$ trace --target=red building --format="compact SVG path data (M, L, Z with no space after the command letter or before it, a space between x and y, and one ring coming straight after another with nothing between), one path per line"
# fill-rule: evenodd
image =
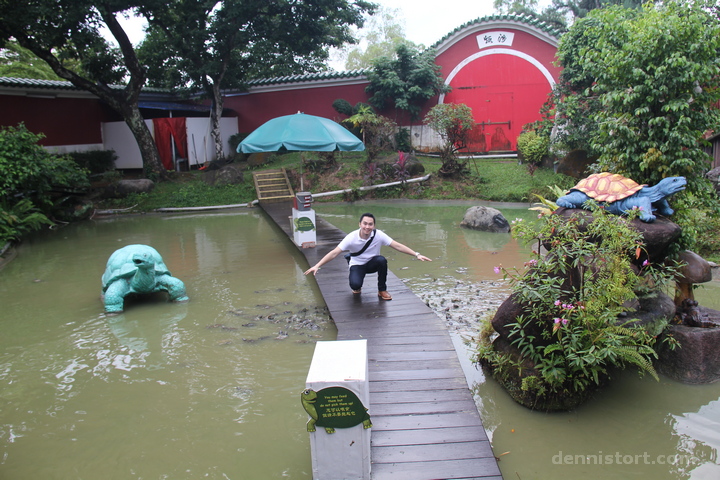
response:
M450 93L427 102L420 118L436 103L464 103L471 107L477 126L475 140L469 150L477 152L507 152L516 150L516 140L524 124L540 119L540 108L558 77L560 69L553 65L559 34L534 18L514 15L502 15L482 18L469 22L453 31L433 46L437 53L436 59L446 83L453 88ZM55 82L0 78L0 125L15 125L22 121L32 131L46 134L45 145L60 151L107 148L103 135L105 122L117 122L117 115L96 98L66 82ZM237 117L237 132L248 133L271 118L300 111L339 120L340 115L331 107L334 100L343 98L352 104L369 100L365 90L368 83L363 71L335 72L251 81L248 91L239 93L227 92L223 103L229 117ZM147 106L142 111L150 118L160 115L177 116L178 101L168 94L149 88L142 96ZM438 137L429 129L421 125L405 124L410 130L414 149L431 151L438 143ZM129 165L135 161L121 158L118 164ZM395 112L383 112L395 119Z

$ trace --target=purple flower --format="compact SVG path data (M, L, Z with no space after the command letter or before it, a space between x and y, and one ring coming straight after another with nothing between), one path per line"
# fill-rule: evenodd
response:
M560 300L556 300L554 303L555 306L559 306L561 305L561 301Z
M642 264L643 267L645 267L649 265L649 261L646 259L645 259Z
M554 318L553 320L555 324L559 324L561 321L561 319L559 318Z
M500 274L501 272L501 271L500 267L496 266L495 266L493 270L494 270L495 274Z
M563 318L562 320L561 318L561 322L563 325L567 325L569 321L568 319Z

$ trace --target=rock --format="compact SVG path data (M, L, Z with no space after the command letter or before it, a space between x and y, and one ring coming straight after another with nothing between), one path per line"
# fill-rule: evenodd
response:
M701 328L682 325L670 325L662 336L668 335L673 337L680 344L673 351L666 342L659 342L660 347L658 352L659 356L656 367L659 372L675 380L689 384L702 384L715 382L720 379L720 328ZM719 311L714 313L720 315Z
M498 233L510 233L510 225L500 211L491 207L479 206L475 206L469 208L466 212L460 226L466 228L483 231Z
M631 226L642 234L645 244L645 251L642 251L640 257L635 259L634 263L639 266L646 260L653 262L663 261L667 255L667 249L682 233L681 227L668 219L659 216L653 223L646 223L636 218L631 222ZM560 208L554 213L569 218L575 215L586 215L588 223L592 221L592 214L586 210L580 209L572 209ZM584 230L583 226L579 225L578 228Z
M248 156L247 161L248 166L253 167L261 166L269 161L270 157L273 153L267 152L261 152L259 153L253 153Z
M412 177L416 177L421 176L425 174L425 167L412 155L407 162L406 167L408 174Z
M155 185L153 181L148 179L125 179L119 181L115 186L115 191L117 195L124 197L132 193L148 193L154 189Z
M223 167L218 170L207 171L203 173L202 180L209 185L215 186L228 185L233 185L243 183L243 171L238 167L231 164Z
M557 172L579 179L585 176L588 166L592 164L596 159L596 157L588 158L586 150L573 150L561 159L558 165Z
M716 192L720 195L720 167L716 167L708 172L705 176L709 179L714 187Z

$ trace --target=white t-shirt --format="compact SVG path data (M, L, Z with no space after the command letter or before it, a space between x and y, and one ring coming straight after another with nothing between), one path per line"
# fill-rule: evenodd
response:
M375 229L375 237L372 242L364 252L360 255L351 257L349 266L358 265L362 265L366 263L372 258L380 254L380 250L382 246L389 246L394 240L379 229ZM338 247L343 251L347 251L351 253L359 252L364 246L368 239L364 239L360 237L360 229L350 233L339 243Z

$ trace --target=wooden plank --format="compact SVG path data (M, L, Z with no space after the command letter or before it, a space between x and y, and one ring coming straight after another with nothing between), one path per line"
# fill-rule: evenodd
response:
M399 450L393 446L382 447L380 446L374 446L373 455L373 463L418 462L423 462L447 460L455 460L485 458L491 458L494 462L494 456L488 441L475 441L473 442L466 442L448 443L428 445L408 445Z
M361 295L351 294L348 282L348 266L343 260L337 259L324 266L315 278L338 330L338 340L361 338L367 339L370 382L370 412L373 423L371 435L372 480L394 479L430 480L435 479L480 479L501 480L501 475L472 395L468 388L460 363L444 322L396 276L389 271L387 287L393 297L393 301L382 301L377 296L376 275L367 275ZM309 265L314 265L346 235L321 218L316 218L316 248L300 249ZM273 204L261 203L262 208L288 236L292 236L290 221L291 201Z
M495 458L484 457L486 458L425 462L380 463L372 465L372 476L373 480L424 479L466 479L471 478L493 480L502 480Z

